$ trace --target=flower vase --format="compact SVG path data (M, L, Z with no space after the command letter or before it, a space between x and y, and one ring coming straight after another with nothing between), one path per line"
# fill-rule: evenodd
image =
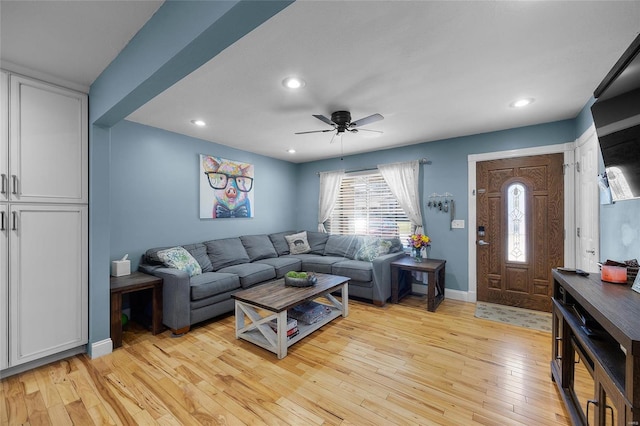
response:
M414 261L418 263L422 262L423 257L422 256L422 249L420 248L414 248L413 251L413 257Z

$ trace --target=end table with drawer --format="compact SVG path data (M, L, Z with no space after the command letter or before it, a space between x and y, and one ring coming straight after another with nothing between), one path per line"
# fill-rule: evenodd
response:
M114 349L122 346L122 295L149 289L152 291L151 330L154 335L163 331L162 319L163 305L162 299L163 281L161 278L139 272L134 272L129 275L114 277L112 276L110 280L111 304L111 337Z
M434 259L424 259L420 262L416 262L412 257L407 256L391 263L391 303L397 303L403 297L411 292L411 287L400 295L400 276L402 271L413 271L424 272L428 274L427 298L427 310L434 313L439 304L444 300L445 294L445 268L446 260Z

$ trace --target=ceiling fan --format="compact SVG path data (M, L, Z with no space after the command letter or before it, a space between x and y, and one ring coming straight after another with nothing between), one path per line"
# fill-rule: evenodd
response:
M341 136L345 131L352 132L365 131L379 133L383 133L382 131L360 128L362 126L376 122L384 119L383 115L376 113L355 121L351 121L351 115L349 111L336 111L331 114L331 120L323 115L312 115L316 118L333 127L330 129L318 130L299 132L294 133L297 134L304 134L336 131L336 135Z

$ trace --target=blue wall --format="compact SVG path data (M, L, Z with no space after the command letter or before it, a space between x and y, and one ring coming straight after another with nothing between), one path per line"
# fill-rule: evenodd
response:
M141 256L146 249L157 246L180 245L233 236L283 231L295 227L296 219L295 211L288 208L291 197L297 191L296 166L291 163L273 159L205 141L126 121L111 128L110 229L110 246L111 260L117 259L128 253L132 261L132 270L136 270ZM199 219L199 154L208 154L254 165L254 218L242 219Z
M317 229L317 206L319 191L317 172L344 169L348 170L374 167L378 164L406 161L427 157L432 163L422 166L422 180L420 189L423 197L422 209L425 231L433 240L429 257L447 260L446 286L450 289L468 291L468 190L468 155L474 154L566 143L574 141L575 125L574 119L551 123L414 145L405 147L346 157L307 163L300 165L299 176L298 198L299 202L297 229ZM465 229L450 229L450 215L425 207L429 195L435 192L441 194L448 192L454 195L455 203L455 219L465 219Z

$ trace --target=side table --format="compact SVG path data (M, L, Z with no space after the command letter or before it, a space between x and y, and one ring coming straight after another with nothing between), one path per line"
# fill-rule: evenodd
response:
M432 259L423 259L422 262L416 262L411 256L406 257L395 261L390 264L391 270L391 302L396 303L410 292L410 289L401 295L399 292L399 284L401 271L413 271L426 272L428 275L427 300L427 310L434 313L439 304L444 300L445 294L445 268L446 260Z
M111 305L111 337L114 349L122 346L122 295L148 289L152 289L152 333L155 335L163 331L162 320L162 288L163 280L157 277L139 272L134 272L129 275L116 277L111 277L110 281Z

